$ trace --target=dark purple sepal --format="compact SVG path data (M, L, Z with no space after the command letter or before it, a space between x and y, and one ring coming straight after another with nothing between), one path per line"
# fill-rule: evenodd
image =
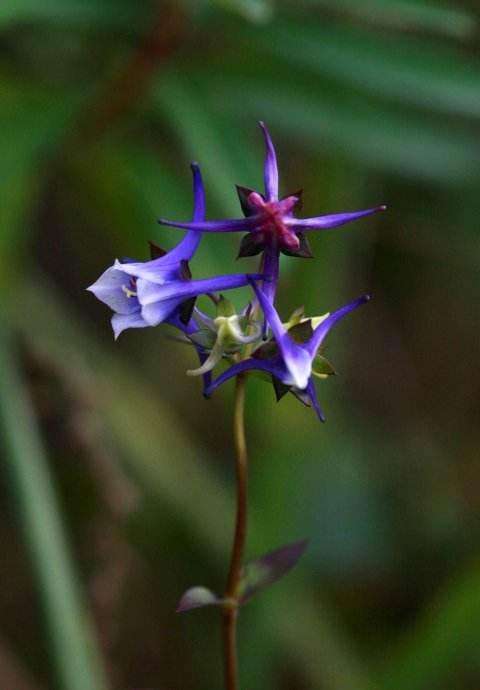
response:
M248 199L250 195L256 191L244 186L236 185L237 192L239 199L240 204L243 212L246 217L250 216L258 212L257 208L251 204L250 204ZM260 194L260 195L264 200L264 196Z
M192 274L189 265L188 261L184 259L183 258L180 262L179 276L181 280L191 280L192 278Z
M292 387L291 389L290 387L290 392L294 395L297 400L301 402L304 406L309 407L313 406L309 395L306 391L302 391L298 389L296 389Z
M291 327L288 331L289 336L297 343L305 343L312 337L313 333L313 329L311 323L311 319L307 319L300 322Z
M165 256L168 252L160 247L154 242L153 241L149 241L150 252L150 256L152 260Z
M290 197L295 197L297 198L297 202L295 204L295 211L297 212L303 209L303 189L301 189L291 194L287 194L279 201L282 201L289 198Z
M278 379L272 375L271 379L275 393L276 399L278 403L291 389L290 386L283 383Z
M202 586L195 586L186 591L181 598L176 609L176 613L182 613L187 611L212 605L216 605L218 606L222 604L223 600L210 590Z
M180 305L179 310L179 318L182 324L187 325L192 317L193 312L197 297L192 297L187 300Z
M238 258L248 257L257 255L261 253L265 248L265 244L258 236L259 233L247 233L242 239L240 243L239 251L237 257Z
M259 558L247 563L243 569L239 599L240 604L244 605L257 593L280 579L295 566L307 547L308 540L302 540L287 545L270 552Z
M294 257L299 258L314 258L314 256L308 241L304 234L301 232L297 232L296 235L300 243L298 249L295 250L282 247L280 251L285 255Z
M279 352L277 344L274 339L264 343L253 352L251 356L256 359L262 360L269 359L279 354Z

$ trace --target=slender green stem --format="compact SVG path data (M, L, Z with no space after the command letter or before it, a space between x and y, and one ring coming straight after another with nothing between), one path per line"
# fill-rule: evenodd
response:
M242 566L247 530L247 488L248 460L245 433L244 415L246 375L241 373L236 379L234 414L234 421L233 425L236 456L236 472L237 502L235 528L235 532L225 596L226 603L223 612L223 622L225 665L225 690L239 690L238 673L237 645L236 641L237 633L238 606L237 602L241 577Z

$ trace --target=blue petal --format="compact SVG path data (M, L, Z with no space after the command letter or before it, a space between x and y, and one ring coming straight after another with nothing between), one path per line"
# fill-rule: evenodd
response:
M191 165L193 177L193 188L194 200L193 221L201 221L205 219L206 211L205 191L201 172L198 164L194 162Z
M261 128L264 136L266 151L264 166L264 176L265 194L267 201L277 201L278 197L279 181L278 168L275 149L266 126L263 122L258 122Z
M182 260L190 260L193 256L197 248L202 237L202 232L195 230L190 230L178 245L169 252L164 258L171 262L179 262ZM193 188L194 200L193 221L203 221L205 218L205 192L200 169L197 163L192 163L191 166L193 177Z
M374 208L353 212L334 214L304 219L299 219L286 217L284 220L285 224L294 229L300 229L305 232L311 230L320 230L334 228L375 213L386 210L386 206L382 205Z
M256 227L263 218L259 215L253 215L246 218L238 219L232 219L205 221L199 221L183 222L171 221L162 218L157 220L159 224L182 229L195 230L203 232L224 232L249 231Z
M319 325L318 325L309 341L305 345L312 359L328 333L333 326L346 315L371 299L370 295L366 294L348 304L332 313Z
M98 280L86 289L91 292L101 301L108 305L111 309L117 313L126 315L139 311L139 306L137 298L133 295L128 297L128 290L132 289L130 284L131 278L126 272L110 266L98 279Z
M319 404L314 383L311 377L309 383L307 387L307 392L309 396L312 406L321 422L325 422L326 420L325 416Z
M131 328L141 328L149 326L149 325L143 318L140 311L130 314L113 314L111 321L115 339L117 339L124 330Z
M262 360L254 358L250 358L233 365L216 378L208 387L205 391L205 396L208 397L222 384L233 377L241 373L251 370L259 370L264 371L279 378L282 374L281 368L272 360Z
M297 344L290 338L281 321L275 308L270 303L264 293L259 287L252 283L253 288L255 292L278 345L281 353L286 370L282 381L288 385L293 385L300 389L305 389L311 374L312 358L305 348Z
M162 285L149 283L149 281L137 280L137 292L139 301L142 305L150 303L157 300L161 301L173 298L177 298L181 301L191 297L206 293L226 290L241 287L247 285L249 281L249 276L245 274L228 275L228 274L207 279L197 280L174 280ZM252 274L251 279L263 277L258 274Z
M150 261L122 264L116 260L114 267L134 277L139 278L161 285L178 277L179 269L179 262L170 263L169 254Z
M155 326L165 321L172 316L175 311L182 301L177 298L166 300L158 301L142 305L141 314L144 320L151 326Z
M278 345L287 333L280 319L276 310L267 298L264 291L256 285L255 281L249 280L252 286L266 318L272 330L274 336Z

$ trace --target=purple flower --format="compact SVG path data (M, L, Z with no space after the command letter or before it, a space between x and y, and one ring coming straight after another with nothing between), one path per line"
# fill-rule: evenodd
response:
M303 219L296 218L293 214L296 207L300 206L301 192L278 199L278 170L275 150L265 123L259 122L265 139L266 153L264 167L264 194L242 187L237 187L242 208L246 218L204 221L182 222L159 219L159 223L174 227L205 232L228 232L245 231L249 233L243 238L239 256L253 255L265 251L263 270L270 280L263 285L268 298L272 303L278 277L278 260L280 251L292 255L304 257L311 256L304 233L315 230L323 230L337 227L352 221L385 209L384 205L360 211L327 215Z
M192 258L201 238L201 232L192 229L173 250L153 260L145 262L128 261L124 262L115 261L114 265L106 270L94 284L87 288L114 311L112 322L115 338L126 328L140 328L157 325L163 322L168 322L181 328L187 333L196 327L191 323L183 324L180 315L181 307L189 300L201 294L226 290L247 285L248 277L244 274L224 275L202 280L191 280L187 262ZM205 216L205 197L203 183L198 165L192 164L194 191L194 222L201 222Z
M264 359L254 356L235 364L215 379L205 392L208 397L220 385L234 376L250 370L259 370L267 372L287 387L300 394L301 399L308 399L321 421L326 420L319 405L312 376L312 364L323 341L330 330L340 319L370 299L370 295L365 295L334 312L328 315L314 330L310 338L305 343L298 343L293 340L283 325L275 308L269 301L264 292L252 280L252 285L274 336L279 353L271 357Z

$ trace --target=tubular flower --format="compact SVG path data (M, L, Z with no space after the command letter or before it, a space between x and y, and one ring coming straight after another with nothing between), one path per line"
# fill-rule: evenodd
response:
M174 249L150 261L144 262L128 261L120 262L116 260L113 266L107 269L94 284L87 288L114 311L112 322L115 338L125 329L155 326L163 322L169 322L188 333L195 329L195 325L190 321L190 314L182 315L182 305L198 295L218 291L222 291L246 285L249 278L244 274L224 275L202 280L191 280L188 264L196 250L201 238L201 232L191 229ZM194 207L193 218L194 222L201 222L205 216L205 196L203 183L198 165L192 164L194 195Z
M252 285L274 337L279 352L273 356L264 359L255 355L232 366L215 379L206 390L206 395L210 395L216 388L229 379L243 372L251 370L260 370L268 373L286 387L299 395L300 399L312 405L321 421L326 420L319 405L313 380L312 366L319 349L331 328L346 315L370 299L370 295L365 295L330 314L321 320L320 324L315 327L311 336L306 342L300 343L294 341L281 321L276 309L272 306L264 292L252 282Z
M174 227L205 232L248 232L242 241L239 256L255 255L264 252L264 272L268 279L264 285L264 290L270 302L273 302L278 278L278 264L280 251L287 254L302 257L312 257L304 232L334 228L385 209L384 205L364 210L301 219L294 217L294 210L301 205L301 191L279 199L279 179L276 153L268 131L264 123L259 122L264 136L266 151L264 166L264 194L244 187L237 187L241 206L246 218L204 221L182 222L159 219L159 223Z

